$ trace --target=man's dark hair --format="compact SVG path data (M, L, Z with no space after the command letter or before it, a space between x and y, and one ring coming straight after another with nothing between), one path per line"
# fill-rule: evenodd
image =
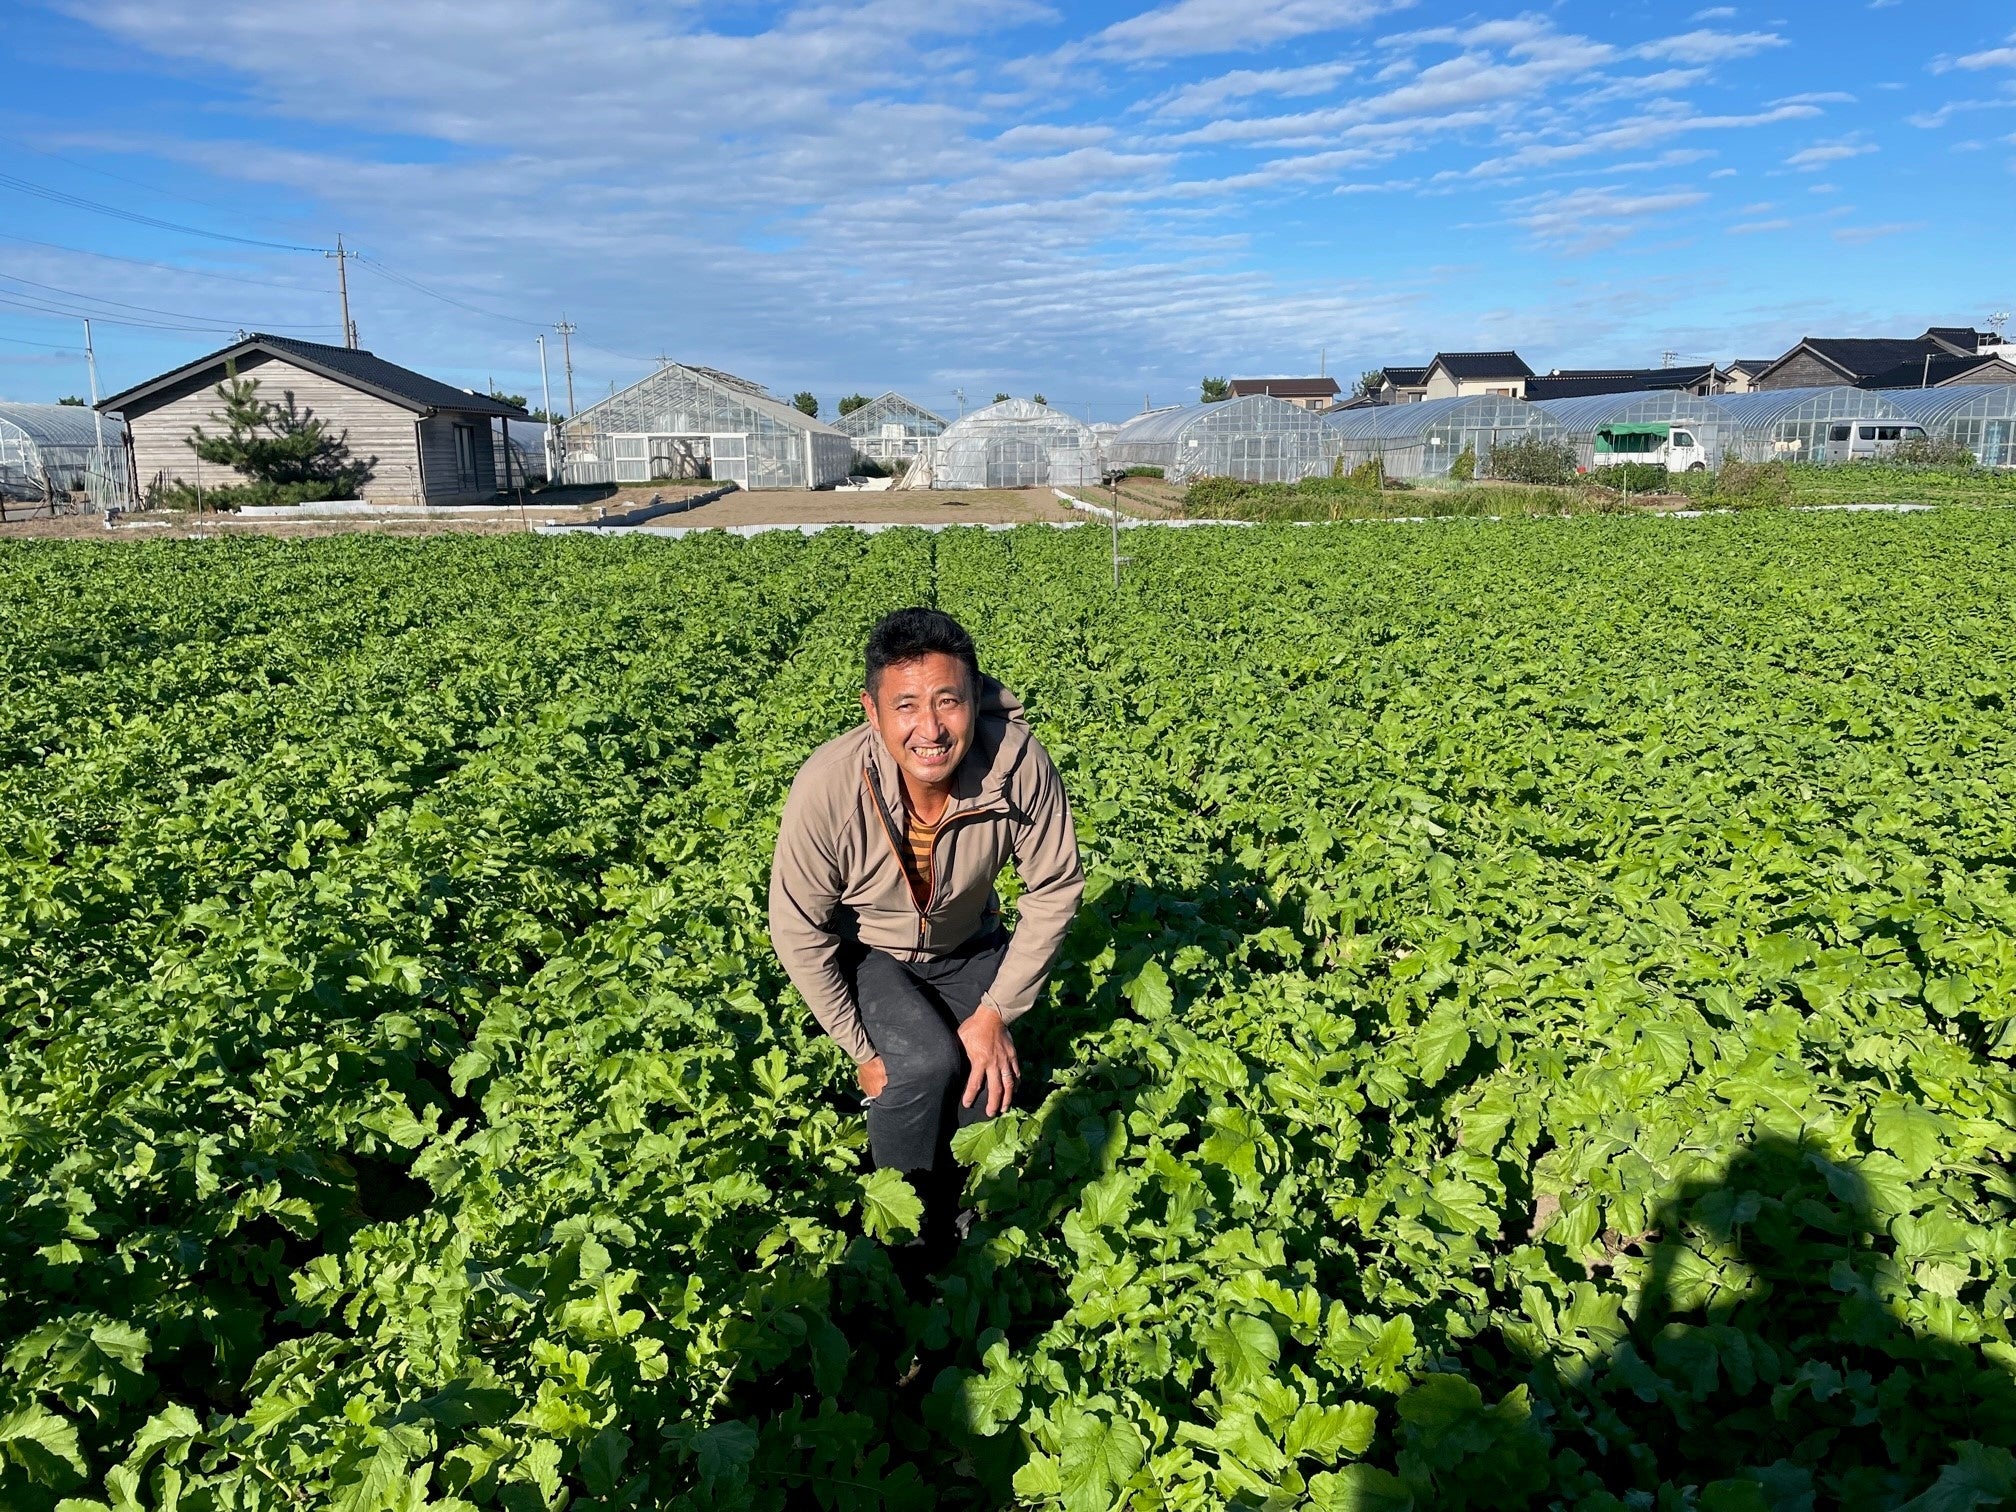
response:
M935 608L915 607L894 611L877 622L869 634L865 654L865 689L874 696L884 669L936 653L950 655L963 662L976 685L980 672L973 639L952 617Z

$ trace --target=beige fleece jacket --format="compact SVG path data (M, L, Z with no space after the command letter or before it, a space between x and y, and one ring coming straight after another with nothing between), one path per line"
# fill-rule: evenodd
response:
M1035 1005L1082 896L1084 879L1067 798L1052 762L1029 728L1018 699L990 678L982 677L974 742L954 776L952 796L936 837L929 908L919 909L898 856L903 818L899 768L866 722L815 750L793 782L784 810L769 887L772 946L823 1029L860 1064L876 1055L839 962L843 941L855 941L903 960L940 957L994 925L1001 907L993 882L1011 858L1025 889L1018 902L1019 920L998 975L983 1001L1011 1023Z

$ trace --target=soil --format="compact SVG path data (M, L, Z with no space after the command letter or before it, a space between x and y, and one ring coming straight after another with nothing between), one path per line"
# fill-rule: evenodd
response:
M361 531L404 536L456 533L494 534L522 532L542 524L594 524L603 517L712 486L702 483L645 485L620 489L555 489L531 495L524 507L470 508L465 517L405 518L245 519L229 514L198 514L164 511L129 514L109 525L98 515L72 515L0 524L0 539L133 540L251 534L307 539ZM1048 489L1023 490L838 492L829 490L736 492L690 511L662 516L654 525L699 528L769 524L1005 524L1086 518L1059 503Z

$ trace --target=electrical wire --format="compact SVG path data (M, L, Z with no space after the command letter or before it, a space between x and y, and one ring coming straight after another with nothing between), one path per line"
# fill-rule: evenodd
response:
M211 231L129 211L94 200L41 186L9 174L0 173L0 187L10 188L60 205L87 210L139 225L226 242L275 250L306 253L319 253L328 249L295 244L286 244Z
M101 324L137 329L206 334L235 333L244 328L228 325L206 324L200 325L142 321L97 315L44 304L32 303L0 294L0 304L28 311L42 318L73 320L89 318Z
M217 318L205 315L138 305L44 283L9 273L0 272L0 279L10 283L24 284L73 300L105 305L140 313L196 321L210 321ZM293 324L277 325L253 322L256 327L262 329L329 332L339 329L335 324Z
M22 338L0 336L0 341L18 345L38 348L73 355L83 355L79 349L55 344L30 341Z
M156 262L43 241L0 231L0 239L45 249L113 261L177 274L286 290L299 293L323 293L319 287L313 288L296 283L288 283Z
M100 176L138 188L151 193L235 215L243 212L236 208L201 199L139 180L42 148L8 135L0 134L0 142Z

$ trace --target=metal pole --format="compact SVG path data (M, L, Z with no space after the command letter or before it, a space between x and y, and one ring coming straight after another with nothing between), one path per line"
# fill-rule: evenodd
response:
M542 333L536 337L539 350L542 384L542 398L546 422L545 447L549 486L557 485L564 481L560 475L561 465L558 459L561 432L553 414L544 338Z
M1122 560L1119 548L1120 538L1118 496L1118 475L1109 475L1109 512L1111 528L1113 586L1117 592L1120 585L1120 569Z
M357 344L347 296L347 260L350 255L344 250L342 234L338 233L336 251L324 253L325 257L332 257L338 262L339 282L339 296L341 311L343 342L346 348L355 349Z
M104 493L109 478L106 464L102 413L98 410L99 390L90 322L88 318L83 320L83 326L89 378L89 388L93 412L96 441L97 483L100 494ZM107 500L101 497L98 501L101 512L106 506Z
M571 336L576 329L575 325L567 320L563 312L562 321L556 325L556 331L563 336L563 363L565 372L567 395L569 403L568 418L572 418L576 412L571 359Z

